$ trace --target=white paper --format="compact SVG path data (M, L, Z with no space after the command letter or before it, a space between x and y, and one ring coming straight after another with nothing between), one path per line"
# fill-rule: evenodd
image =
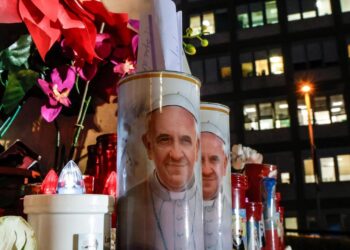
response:
M191 75L192 74L189 66L188 61L183 48L182 49L182 62L183 60L182 68L182 72L186 73Z
M182 43L183 45L182 28L182 11L178 11L177 14L177 21L178 33L178 37L179 53L178 51L179 57L180 66L179 70L180 72L184 72L184 63L183 54L184 56L183 48Z
M177 13L175 4L170 0L151 0L151 11L149 14L145 14L140 17L140 23L139 42L137 66L137 72L153 70L157 71L158 70L183 71L182 33L182 12Z
M138 47L137 64L137 72L148 71L154 70L157 68L156 63L156 54L159 52L155 50L154 38L154 33L152 27L152 23L153 18L151 14L145 14L140 17L139 43Z

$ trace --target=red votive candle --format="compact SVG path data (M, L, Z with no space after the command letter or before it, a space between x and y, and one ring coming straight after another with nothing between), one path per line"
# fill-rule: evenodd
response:
M246 250L247 243L247 239L245 234L246 230L246 218L245 199L245 195L248 185L248 180L246 176L242 174L235 173L231 174L232 196L232 223L233 221L232 229L233 249L242 249L242 244Z

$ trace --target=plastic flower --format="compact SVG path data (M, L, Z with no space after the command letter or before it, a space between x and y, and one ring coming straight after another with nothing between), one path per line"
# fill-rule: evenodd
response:
M46 104L41 107L41 114L44 119L48 122L52 122L58 115L62 109L62 105L68 107L71 103L68 96L73 86L74 86L76 74L72 67L65 66L61 66L63 67L53 69L51 75L51 82L47 82L42 79L38 79L38 83L42 90L47 96L49 100Z
M112 62L114 65L115 63L114 69L113 69L115 73L117 73L121 75L121 77L123 77L127 74L130 74L135 72L135 62L127 59L124 63L120 63L113 61Z
M95 0L52 0L48 1L36 0L5 0L0 10L0 23L7 23L24 22L34 41L41 57L44 60L47 53L55 42L59 40L61 36L65 37L67 45L74 49L77 54L87 62L92 63L93 59L97 57L94 49L96 41L97 30L94 23L97 20L105 23L113 28L124 44L130 40L127 24L128 19L126 14L120 14L110 13L105 7L102 2Z
M112 40L110 34L104 33L100 34L97 34L96 39L95 50L98 57L93 60L91 64L79 58L76 52L72 50L72 54L71 59L73 59L75 68L76 68L77 72L82 79L86 81L90 80L95 77L96 74L98 69L98 65L102 60L107 58L111 53L113 45ZM66 48L67 46L64 39L61 45L65 51L66 49L68 52L70 47Z

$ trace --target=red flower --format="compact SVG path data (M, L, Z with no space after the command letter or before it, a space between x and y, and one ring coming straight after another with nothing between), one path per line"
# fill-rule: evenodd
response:
M113 32L119 39L119 44L126 44L131 42L130 32L127 28L127 15L111 13L106 9L102 3L96 0L87 0L83 1L73 0L52 0L48 1L38 0L6 0L0 9L0 23L24 22L30 33L42 59L44 60L47 53L55 42L63 35L67 44L77 53L78 57L91 64L94 58L98 58L95 51L96 36L98 32L96 29L94 21L104 22L109 26Z

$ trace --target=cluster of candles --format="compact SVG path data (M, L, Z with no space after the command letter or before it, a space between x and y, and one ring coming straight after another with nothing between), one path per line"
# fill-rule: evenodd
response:
M246 164L244 174L232 174L231 178L232 188L232 197L233 215L234 221L239 221L242 223L233 223L233 238L234 242L239 242L248 247L245 249L274 250L281 250L285 248L283 222L284 214L284 208L280 206L281 194L276 191L276 184L277 168L275 165L261 164ZM235 249L241 249L237 243ZM246 237L242 232L247 232Z
M41 188L41 194L79 194L90 193L86 191L85 182L91 186L91 180L92 176L86 176L85 179L79 168L75 162L71 160L65 166L62 170L59 177L53 169L50 170L43 181ZM102 194L106 194L111 195L115 197L117 188L116 171L109 172L109 174L105 182Z

